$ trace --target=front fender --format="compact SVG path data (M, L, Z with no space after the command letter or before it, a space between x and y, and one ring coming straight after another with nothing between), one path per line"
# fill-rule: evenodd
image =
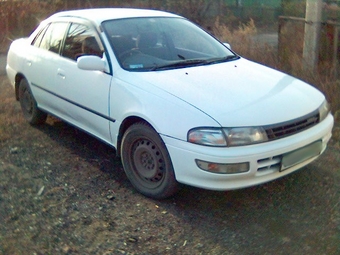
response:
M113 79L113 84L111 85L110 98L110 116L117 121L111 125L111 132L114 145L116 145L118 140L120 127L124 120L132 116L136 118L142 119L149 123L159 134L186 141L187 139L187 132L194 127L205 126L213 126L218 127L219 125L216 121L209 116L198 109L172 95L169 94L161 90L155 91L156 90L151 91L142 89L143 86L136 86L118 79Z

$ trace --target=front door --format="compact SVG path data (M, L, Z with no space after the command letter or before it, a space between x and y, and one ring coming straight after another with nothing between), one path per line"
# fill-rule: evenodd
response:
M67 121L105 141L111 144L111 139L109 129L109 124L112 121L109 116L109 94L112 75L107 72L82 70L77 67L77 58L84 55L94 55L103 58L105 53L100 45L98 36L94 30L83 24L72 23L67 34L58 67L56 71L56 93L60 102L57 115L60 116Z

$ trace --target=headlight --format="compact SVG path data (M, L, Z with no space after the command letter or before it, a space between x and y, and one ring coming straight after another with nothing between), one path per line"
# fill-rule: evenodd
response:
M326 118L330 111L330 105L327 101L326 99L319 108L318 111L319 109L319 116L320 122L322 121Z
M248 145L268 141L267 135L264 129L260 127L242 127L238 128L222 128L224 129L216 128L199 128L190 130L188 134L188 141L192 143L203 145L220 147L233 146L237 146Z
M225 136L221 128L196 128L198 129L193 129L188 132L188 141L192 143L209 146L225 147L227 145L226 141Z
M227 142L228 146L235 146L248 145L268 141L268 139L267 135L265 131L262 127L241 127L239 128L225 128L223 129L227 137Z

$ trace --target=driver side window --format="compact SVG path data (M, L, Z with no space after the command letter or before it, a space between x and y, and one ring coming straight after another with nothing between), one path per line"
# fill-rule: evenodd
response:
M76 61L78 57L86 55L93 55L97 56L101 58L103 57L103 52L100 47L98 43L95 35L96 35L95 31L82 24L72 23L66 37L65 42L64 48L62 54L62 56L69 58Z

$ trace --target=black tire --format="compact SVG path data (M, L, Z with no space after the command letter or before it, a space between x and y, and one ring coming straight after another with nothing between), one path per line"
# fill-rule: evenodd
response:
M39 109L38 109L36 100L35 100L29 87L28 83L26 79L22 79L20 82L19 87L19 99L21 107L24 117L30 124L35 125L43 124L46 120L47 116L47 114Z
M171 196L178 191L178 187L170 157L163 141L154 129L144 123L136 123L128 128L123 137L121 151L123 167L128 178L134 187L145 196L157 199L163 199Z

